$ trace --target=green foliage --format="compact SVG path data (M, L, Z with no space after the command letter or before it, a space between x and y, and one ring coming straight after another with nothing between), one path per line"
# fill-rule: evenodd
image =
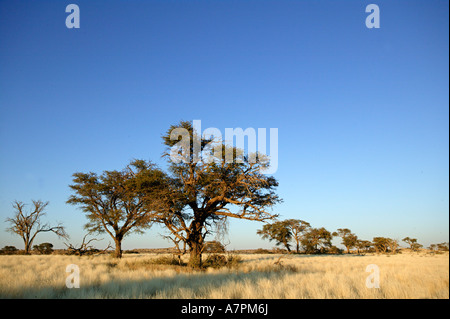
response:
M150 227L158 203L158 199L164 189L166 175L151 162L147 162L143 160L133 160L123 171L105 171L99 176L94 172L73 174L73 184L69 187L76 193L70 196L67 203L79 206L86 215L89 221L85 226L88 231L99 233L106 232L114 239L116 246L116 256L121 258L121 242L124 236L132 232L142 233L146 229Z

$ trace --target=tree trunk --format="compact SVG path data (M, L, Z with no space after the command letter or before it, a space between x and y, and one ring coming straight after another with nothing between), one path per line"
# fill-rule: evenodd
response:
M116 236L115 241L115 252L114 257L116 258L120 258L122 257L122 253L121 244L122 238L120 236Z
M291 250L288 243L284 245L286 246L284 247L286 247L289 254L291 252Z
M31 247L31 243L29 242L25 242L25 252L23 252L27 255L30 254Z
M202 262L202 248L200 244L196 243L191 243L190 248L190 257L188 265L191 267L196 269L201 268Z
M190 228L190 232L187 239L187 243L190 249L190 257L188 265L193 268L201 268L202 262L203 241L203 237L201 233L202 226L200 221L193 221Z

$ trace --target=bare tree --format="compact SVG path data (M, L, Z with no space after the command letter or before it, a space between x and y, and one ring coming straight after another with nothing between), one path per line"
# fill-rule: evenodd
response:
M20 235L24 241L25 247L25 254L29 254L34 240L37 234L44 232L54 232L58 237L67 238L68 236L65 231L64 226L60 223L56 226L50 226L50 224L41 222L41 217L45 215L44 209L48 206L49 202L43 202L39 200L32 200L33 207L29 212L25 212L25 204L19 201L14 201L12 205L15 211L15 214L13 218L7 218L6 221L12 225L6 231Z
M90 243L94 241L98 241L103 239L91 238L86 243L86 239L89 234L86 234L83 238L81 245L78 248L72 244L68 243L64 243L68 249L68 254L73 255L83 256L84 255L90 255L95 253L100 254L107 251L109 249L113 247L108 243L107 247L101 251L97 249L94 248Z

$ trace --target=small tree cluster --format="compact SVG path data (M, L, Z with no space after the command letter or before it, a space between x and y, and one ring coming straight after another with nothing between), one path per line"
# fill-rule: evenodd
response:
M269 241L275 241L276 246L284 246L288 252L291 252L291 244L295 242L296 252L299 254L301 247L305 253L338 253L339 249L333 246L331 242L334 235L323 227L319 228L314 228L306 221L294 219L288 219L290 220L279 221L265 224L262 229L258 230L256 234L260 235L263 239L269 239Z
M444 242L445 243L434 244L432 244L427 248L433 251L449 251L449 244L448 242Z
M289 252L291 252L292 243L296 243L296 252L299 253L301 248L304 252L309 254L328 253L340 253L343 251L332 245L332 241L333 237L339 237L342 239L341 243L345 248L348 255L355 247L358 254L374 251L378 253L396 253L399 249L399 241L395 239L383 237L374 237L372 241L365 240L361 239L348 228L341 228L332 233L323 227L319 228L313 228L309 223L302 220L291 219L287 220L283 220L265 224L262 229L256 231L262 238L275 242L277 246L282 246ZM407 237L402 240L408 244L410 249L416 251L423 246L414 238ZM448 243L444 243L439 246L441 250L448 249ZM434 245L433 248L437 249L438 245Z

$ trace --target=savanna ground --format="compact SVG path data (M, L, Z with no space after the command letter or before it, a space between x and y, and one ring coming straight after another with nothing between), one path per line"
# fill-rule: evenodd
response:
M174 264L160 264L172 260L172 255L150 254L126 255L120 260L114 259L107 255L92 256L40 255L26 256L22 255L0 256L0 298L213 298L263 298L313 298L439 298L449 298L449 253L434 255L420 253L392 255L368 255L364 256L350 255L284 255L248 254L232 255L234 261L231 265L219 268L210 267L200 271ZM72 274L65 271L69 264L76 264L79 270L80 288L66 288L66 278ZM366 279L372 273L366 272L366 267L371 264L378 265L380 288L367 288Z

